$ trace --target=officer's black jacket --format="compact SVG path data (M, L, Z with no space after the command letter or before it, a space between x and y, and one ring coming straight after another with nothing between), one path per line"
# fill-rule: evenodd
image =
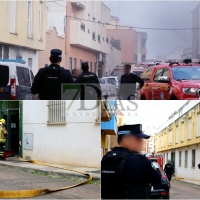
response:
M43 100L61 100L61 84L64 83L73 83L73 80L70 71L63 68L56 64L52 64L48 67L46 67L39 70L34 79L34 81L31 90L32 94L39 94L40 99Z
M77 78L74 76L72 76L74 84L75 83L77 82Z
M144 84L144 81L139 77L135 74L131 73L127 75L125 74L121 76L120 85L119 95L120 94L127 94L134 95L136 90L136 83L139 83L140 84L140 88L142 88Z
M90 72L88 71L84 71L77 79L77 83L90 85L93 86L96 91L95 97L96 95L99 99L101 96L101 91L100 84L98 78L95 73ZM86 87L86 90L84 85L83 87L82 85L81 90L81 100L89 100L91 99L86 99L84 92L88 92L86 91L90 89L90 87Z
M174 168L172 164L166 164L164 168L164 170L166 173L170 173L173 174L174 172Z
M102 172L101 176L102 186L102 194L103 198L113 198L117 199L121 198L125 198L124 194L128 192L123 191L123 185L127 184L133 187L133 189L130 189L129 192L134 190L135 190L135 194L130 194L128 198L131 196L138 199L145 198L145 193L144 188L149 186L150 183L153 186L161 186L161 174L155 169L151 166L151 161L144 156L140 154L134 153L127 159L124 165L122 172L117 174L116 172L113 174L109 172L116 171L116 163L113 163L113 167L109 162L114 162L112 155L118 157L116 156L121 156L124 152L129 151L128 149L121 147L115 147L114 149L103 157L101 167ZM107 157L111 155L110 159Z

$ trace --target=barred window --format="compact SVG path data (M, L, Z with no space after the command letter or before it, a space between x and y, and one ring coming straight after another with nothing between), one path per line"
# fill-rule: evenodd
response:
M55 123L55 124L58 123L66 123L66 103L67 102L63 101L58 100L60 101L51 100L53 101L49 101L48 110L48 123L52 124Z

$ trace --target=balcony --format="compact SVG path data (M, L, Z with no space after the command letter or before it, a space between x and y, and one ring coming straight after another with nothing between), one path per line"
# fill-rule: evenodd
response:
M83 27L83 23L81 21L72 19L70 21L70 45L74 45L78 47L84 48L90 50L101 53L108 54L110 53L110 48L109 39L107 38L106 41L98 42L98 34L97 32L87 31L82 31L88 29L87 24L86 22ZM99 36L102 37L104 36ZM107 40L108 39L108 42Z
M83 5L84 2L79 1L75 0L71 0L71 4L77 8L80 9L85 9L85 5Z

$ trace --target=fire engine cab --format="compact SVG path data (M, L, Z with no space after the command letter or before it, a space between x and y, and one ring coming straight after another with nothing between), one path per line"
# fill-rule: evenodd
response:
M143 88L139 91L137 96L138 100L189 100L200 99L200 60L194 59L186 59L182 61L170 60L163 64L155 65L151 67L145 69L141 77L145 82Z
M149 155L147 158L153 162L157 162L163 170L163 156L161 155L159 155L152 153L152 155Z

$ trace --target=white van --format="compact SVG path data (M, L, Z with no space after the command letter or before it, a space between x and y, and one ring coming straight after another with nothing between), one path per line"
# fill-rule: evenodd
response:
M31 87L34 80L34 76L32 71L30 69L25 63L25 61L21 60L11 60L7 59L5 60L0 59L0 100L30 100L34 99L34 95L31 92Z

